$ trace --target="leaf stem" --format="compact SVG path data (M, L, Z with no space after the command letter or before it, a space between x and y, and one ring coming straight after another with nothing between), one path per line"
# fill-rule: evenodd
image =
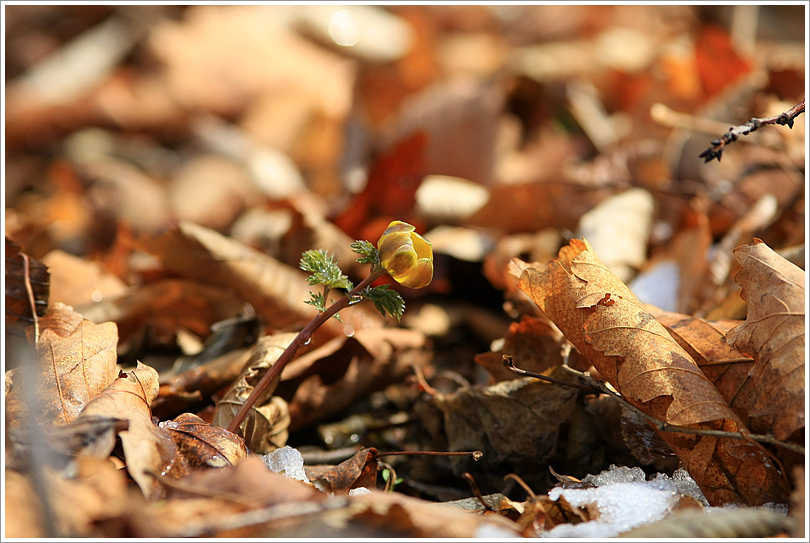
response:
M293 357L300 347L304 345L314 332L331 317L352 303L358 294L377 279L386 273L384 269L378 269L373 271L352 290L325 310L314 317L299 333L255 387L247 399L228 426L227 430L238 435L238 429L258 399L267 388L280 374L284 367Z

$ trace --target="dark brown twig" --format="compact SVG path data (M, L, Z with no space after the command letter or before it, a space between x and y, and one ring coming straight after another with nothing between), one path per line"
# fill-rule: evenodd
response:
M718 139L711 141L712 146L701 154L699 158L704 158L706 164L715 158L720 161L725 146L730 143L736 141L739 137L747 135L766 125L786 125L792 129L794 121L797 116L805 111L805 99L787 111L775 116L764 118L753 118L739 126L731 127L728 132Z
M598 387L590 386L550 377L525 370L516 367L512 356L505 353L502 357L504 366L516 373L564 386L581 389L593 393L599 393L602 391Z
M621 395L584 373L579 372L567 366L562 366L567 371L587 381L590 385L580 385L567 381L550 378L515 367L511 356L504 354L504 365L517 373L553 382L567 386L573 386L592 392L599 392L607 394L650 423L656 430L666 432L708 436L712 437L751 440L773 444L801 454L805 454L805 448L797 444L778 440L772 436L768 435L737 432L732 432L702 428L691 428L669 424L654 418L628 402Z
M483 452L478 450L474 451L451 452L439 451L398 451L380 452L376 453L376 457L389 456L414 455L450 456L471 455L475 461L481 460L479 459L483 457Z
M482 505L485 511L494 511L491 505L487 503L482 494L477 484L472 475L468 472L464 472L463 475L464 478L468 483L474 495Z

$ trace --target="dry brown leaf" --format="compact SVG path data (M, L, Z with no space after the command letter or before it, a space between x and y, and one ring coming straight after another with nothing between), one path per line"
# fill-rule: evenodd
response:
M142 241L143 249L159 257L168 269L179 275L234 291L242 301L249 302L271 328L286 329L307 324L317 313L317 309L302 302L311 299L305 272L282 263L216 231L183 220L179 226L160 237ZM380 316L357 307L350 307L340 312L344 325L333 319L320 328L313 338L314 342L323 341L319 338L342 334L346 326L356 330L363 330L376 327L383 321Z
M17 470L27 467L32 457L31 447L43 446L47 449L48 459L51 468L55 470L72 470L72 459L77 457L107 459L115 446L116 437L120 432L128 429L128 421L119 419L100 416L81 416L73 422L64 426L41 427L43 432L42 444L28 432L12 429L7 436L12 447L13 457L8 459L7 466Z
M605 188L594 189L577 186L571 183L551 182L533 182L510 185L503 184L494 186L491 190L489 201L467 221L468 225L494 228L507 233L526 232L535 232L551 227L575 230L580 217L591 208L612 195L616 191Z
M159 395L152 404L153 415L162 420L170 419L184 412L201 408L201 404L208 402L217 391L229 386L238 378L252 354L253 348L234 349L205 363L187 370L182 373L161 379Z
M78 257L60 250L54 250L45 255L42 260L51 272L51 302L60 302L78 308L82 305L96 303L105 298L113 298L122 295L126 289L126 284L119 278L106 271L101 263Z
M351 519L358 525L368 528L374 527L384 529L384 537L413 537L434 539L458 537L465 538L483 537L484 529L489 529L501 535L511 534L507 537L519 537L519 526L499 515L482 515L396 493L374 492L350 497Z
M150 512L144 507L143 498L127 491L126 476L109 461L92 458L78 459L76 472L72 478L59 477L46 468L43 473L52 512L51 520L62 537L103 537L110 538L133 537L153 537L157 535L148 522ZM6 469L5 516L4 528L6 537L53 537L46 530L43 516L43 509L30 478Z
M91 306L82 307L85 317L95 322L115 321L118 325L120 340L123 344L139 332L144 326L149 325L154 329L171 333L183 328L200 337L206 337L210 332L211 325L238 314L242 308L242 304L229 288L207 285L202 282L185 279L168 278L149 282L117 298L107 298Z
M519 323L511 323L501 349L497 352L493 351L476 355L475 362L485 367L490 373L495 382L519 378L518 374L505 367L503 363L503 354L512 355L515 361L515 365L525 370L537 373L542 373L548 369L563 363L562 346L563 339L559 331L550 326L548 322L525 314ZM578 352L571 350L568 365L582 371L587 370L590 365Z
M14 384L6 399L6 422L10 428L27 426L26 415L29 405L37 405L31 412L38 423L48 425L65 425L75 420L86 405L116 378L117 344L118 337L115 323L108 322L98 325L84 319L70 307L57 303L50 308L40 321L40 336L37 345L37 362L31 373L15 375Z
M319 348L297 358L283 370L278 391L279 396L289 398L290 430L295 430L334 414L351 405L354 401L401 379L408 373L413 365L420 366L426 363L430 355L425 336L420 332L404 329L359 330L351 337L338 337Z
M585 240L572 240L570 244L562 248L557 259L543 272L533 268L526 269L521 276L519 286L561 330L566 337L629 402L653 417L672 425L689 425L735 432L748 430L684 349L674 341L665 328L648 313L627 287L606 269ZM784 500L784 482L771 460L755 445L742 440L680 434L662 433L663 437L681 459L692 477L698 483L711 504L734 503L759 504Z
M163 422L158 425L167 431L177 446L177 457L171 472L171 476L179 478L202 468L219 468L231 465L235 465L248 456L248 450L244 441L238 436L216 426L211 425L195 415L189 413L185 413L170 421Z
M42 318L48 306L49 290L49 272L44 264L28 257L20 252L20 246L6 235L5 242L5 316L6 330L14 329L22 333L33 321L34 309L31 304L25 282L29 280L31 288L37 316ZM26 266L28 271L26 275Z
M461 389L452 394L435 396L435 402L444 415L449 451L465 451L480 450L485 454L476 464L494 466L507 461L517 468L542 463L555 453L560 425L568 419L576 402L577 393L575 389L538 381L532 378L523 377L518 379L499 382L489 387ZM465 465L472 464L467 457L452 457L454 470L460 473Z
M133 480L137 483L147 500L153 497L155 477L169 470L176 456L176 447L168 433L153 423L149 406L158 394L158 373L152 368L139 362L136 369L120 375L104 392L89 402L82 412L82 416L105 416L128 420L129 429L120 433L127 468Z
M756 433L767 433L770 425L763 425L763 420L751 418L750 414L755 392L749 373L754 361L728 344L726 337L727 331L741 322L733 320L710 322L684 314L665 312L652 307L647 307L650 312L669 332L675 341L689 353L706 377L713 383L725 400L750 430Z
M347 494L353 488L363 487L369 489L376 487L378 465L377 456L377 449L372 447L360 450L350 458L335 466L322 466L316 465L303 467L307 478L311 481L322 481L327 487L328 491L337 494Z
M281 329L306 323L318 313L316 309L301 302L310 298L305 278L305 273L277 261L215 231L183 220L179 225L160 237L143 241L143 248L157 256L169 270L182 276L233 290L254 307L270 326Z
M284 333L260 338L253 350L239 377L233 382L217 405L212 424L221 428L227 428L253 391L255 387L297 336L295 333ZM286 444L290 417L286 402L277 396L273 396L280 378L278 375L275 380L267 386L261 396L255 400L254 406L240 426L239 431L243 435L249 449L257 453L268 453Z
M327 498L326 494L319 491L313 486L273 472L258 457L250 456L235 465L211 470L199 470L177 481L180 485L171 484L167 489L167 499L171 502L175 500L213 496L221 505L223 500L241 504L242 509L253 507L267 507L281 503L303 501L317 501Z
M786 439L805 425L805 272L776 253L756 237L753 243L735 249L734 253L743 268L734 278L742 288L742 296L749 306L746 322L728 332L728 342L741 351L754 357L755 363L751 373L756 396L751 416L773 416L773 434L778 439Z

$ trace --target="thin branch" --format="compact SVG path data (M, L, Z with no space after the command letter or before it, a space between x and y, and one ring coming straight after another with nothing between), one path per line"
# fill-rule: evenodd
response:
M745 432L732 432L701 428L691 428L669 424L654 418L628 402L619 394L586 374L566 366L562 366L567 371L587 381L591 386L577 385L568 381L554 379L517 368L509 355L504 355L504 365L517 373L569 386L575 386L592 392L597 391L607 394L624 405L636 414L646 420L658 431L708 436L712 437L751 440L773 444L804 455L805 448L797 444L778 440L772 436L760 434L752 434ZM507 356L510 360L507 364Z
M36 302L31 281L30 273L31 273L28 255L24 253L19 253L23 260L24 272L23 274L24 278L24 282L29 303L31 307L34 327L34 339L33 343L36 348L38 341L40 332L39 327L39 318L37 314Z
M483 452L478 450L474 451L399 451L377 452L375 457L390 456L417 455L438 456L472 456L475 461L480 460L483 456Z
M518 368L514 365L514 361L512 356L505 353L502 357L504 366L516 373L527 376L568 387L581 389L593 393L597 393L601 392L601 389L597 387L576 383L569 381L554 378L532 372Z
M719 139L716 139L711 142L712 146L701 154L699 158L704 158L706 164L715 158L720 161L724 149L726 145L737 140L739 137L747 135L766 125L786 125L792 129L796 117L805 111L805 99L787 111L776 116L764 118L753 118L739 126L733 127Z

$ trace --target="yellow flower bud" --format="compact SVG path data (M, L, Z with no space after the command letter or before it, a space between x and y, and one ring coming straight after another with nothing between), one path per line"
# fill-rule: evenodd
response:
M397 282L404 286L412 288L422 288L430 284L433 276L433 259L432 246L430 242L415 232L415 227L402 221L392 221L377 242L382 266Z

